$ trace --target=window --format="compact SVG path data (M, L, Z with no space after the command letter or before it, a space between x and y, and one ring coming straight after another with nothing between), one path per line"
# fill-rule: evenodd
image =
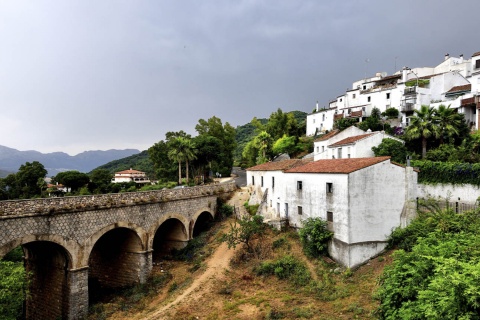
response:
M319 153L319 147L317 145L316 149L316 153Z
M366 90L366 85L363 85L363 90Z
M354 100L356 98L356 94L353 94L352 97Z
M386 93L386 99L390 99L390 93Z
M261 176L261 187L265 186L264 185L263 176Z
M272 200L270 200L270 207L272 207Z
M324 148L326 147L322 146L322 152L324 152Z
M303 181L297 181L297 190L302 190L303 187L302 182Z
M333 222L333 212L327 211L327 222Z
M325 121L325 114L323 114L322 117L322 121Z
M276 178L272 177L272 190L275 186L275 179Z
M342 148L338 148L338 159L341 159L342 157Z
M252 185L255 185L255 178L256 177L252 176Z
M351 157L350 152L350 147L348 147L347 150L347 157L350 158Z
M369 95L367 98L368 103L369 102L371 102L371 97Z
M480 68L480 59L479 59L477 60L476 60L475 64L475 68L478 69Z
M298 206L298 215L302 215L303 214L303 210L302 206Z
M326 183L326 192L328 193L332 193L333 191L333 183Z
M342 98L341 99L340 97L339 102L342 102Z
M314 124L316 119L314 117L313 122Z

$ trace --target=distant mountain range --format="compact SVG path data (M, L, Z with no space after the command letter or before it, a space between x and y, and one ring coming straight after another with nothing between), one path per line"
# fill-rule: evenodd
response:
M74 156L62 152L46 153L46 154L36 151L21 151L0 145L0 177L4 177L10 173L16 172L22 164L28 162L39 161L48 171L48 176L53 176L60 172L68 170L76 170L86 173L102 165L111 161L124 158L141 152L136 149L117 150L113 149L104 151L86 151Z

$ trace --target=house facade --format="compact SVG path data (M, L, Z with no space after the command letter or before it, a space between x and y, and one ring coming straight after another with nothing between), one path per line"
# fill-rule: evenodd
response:
M247 169L247 182L252 194L250 202L260 204L259 211L267 221L287 220L290 226L301 228L303 220L312 217L318 217L328 221L329 227L334 233L334 238L329 246L329 255L338 262L350 268L362 264L385 249L387 237L395 227L407 224L415 215L415 206L417 174L411 167L404 167L390 162L390 157L330 159L291 164L279 164L267 163Z
M134 182L138 184L150 184L150 179L146 176L145 172L143 172L130 168L129 170L119 171L121 172L116 172L111 182L114 183L123 183Z
M471 59L464 59L463 54L458 57L452 57L447 54L442 62L435 67L421 67L412 69L405 67L392 75L382 72L376 73L374 77L362 79L353 83L352 88L329 103L328 107L321 109L317 107L311 114L307 115L307 126L306 133L309 137L332 129L335 120L342 118L358 118L360 122L362 118L370 116L372 110L375 106L382 112L389 108L399 109L399 123L403 127L409 126L410 116L423 105L430 105L436 108L441 104L457 109L459 113L464 114L467 122L472 129L478 129L479 122L480 94L480 51L472 55Z

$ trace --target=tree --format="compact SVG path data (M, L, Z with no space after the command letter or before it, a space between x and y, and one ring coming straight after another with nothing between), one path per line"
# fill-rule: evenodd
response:
M221 147L218 151L218 160L212 161L212 169L220 173L225 176L229 176L233 165L233 156L236 145L235 136L235 129L227 122L223 125L221 120L216 117L211 117L207 121L201 118L195 128L199 135L211 136L217 138L221 143Z
M189 171L188 169L189 165L189 161L193 160L196 156L195 155L195 147L191 139L184 137L178 137L171 141L171 147L168 153L168 157L172 160L178 162L178 185L182 184L181 164L184 162L186 163L186 181L188 185L189 179Z
M90 182L90 177L86 174L75 170L71 170L69 171L61 172L56 175L55 178L56 181L62 184L67 188L70 188L70 191L73 193Z
M296 137L294 136L290 136L284 135L284 136L276 141L273 145L272 149L275 155L276 154L287 153L290 157L297 151L296 142L295 144Z
M271 135L266 132L267 131L262 131L261 133L254 138L254 142L256 145L259 151L259 159L256 163L263 163L267 161L266 153L271 143Z
M200 135L192 139L196 147L196 154L197 156L192 163L192 165L198 168L204 178L208 176L209 171L212 171L212 162L220 162L221 160L219 152L222 147L222 142L217 138L213 136L207 135Z
M442 104L438 108L435 112L435 120L439 128L439 133L438 133L440 140L440 144L444 144L444 138L450 138L459 135L459 130L462 124L463 116L457 113L456 110L450 108L450 106L446 107L446 106Z
M333 238L333 232L328 230L328 222L320 218L309 218L303 221L303 227L299 230L300 239L302 243L304 251L308 256L313 257L317 257L322 255L326 253L328 248L328 242Z
M45 178L47 171L41 163L37 161L33 161L32 163L28 162L20 166L19 171L15 175L18 186L20 189L20 197L25 198L29 198L33 196L41 194L41 190L38 184L39 178Z
M109 188L108 188L111 183L112 177L113 176L110 172L109 170L100 168L101 169L96 169L91 172L90 175L90 182L88 187L91 193L92 192L101 193L107 193Z
M263 217L259 215L255 215L253 216L245 216L233 223L230 223L230 229L228 233L224 234L221 239L222 242L226 242L229 248L235 248L239 244L244 243L247 247L247 252L253 252L253 248L251 244L252 240L256 237L261 236L265 233L266 226L263 222Z
M384 138L380 144L376 147L372 147L372 151L373 151L375 156L391 156L391 160L392 160L398 163L405 163L407 154L407 150L405 146L402 142L392 139L388 138Z
M422 144L422 159L425 159L427 150L427 139L431 137L437 138L439 134L439 130L436 124L435 113L434 108L423 104L419 110L414 110L415 115L410 117L410 123L405 133L405 137L410 140L421 138Z

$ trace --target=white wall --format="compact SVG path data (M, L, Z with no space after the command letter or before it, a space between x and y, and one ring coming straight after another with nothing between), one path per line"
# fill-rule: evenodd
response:
M322 109L315 113L307 115L306 130L306 135L311 136L315 134L315 133L319 134L323 132L332 130L333 126L333 118L335 113L335 109Z
M431 197L445 199L449 198L453 202L459 201L465 203L475 203L480 195L480 189L478 186L470 185L463 185L441 184L434 185L426 184L418 184L418 197L422 198L426 198Z
M327 153L328 148L327 147L332 144L349 137L354 136L365 134L365 131L362 130L355 126L351 126L335 135L328 140L318 141L314 141L314 160L316 161L322 159L331 159L332 155L331 151ZM325 151L322 154L322 146ZM319 150L317 153L317 149Z

